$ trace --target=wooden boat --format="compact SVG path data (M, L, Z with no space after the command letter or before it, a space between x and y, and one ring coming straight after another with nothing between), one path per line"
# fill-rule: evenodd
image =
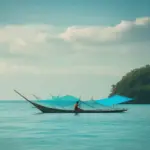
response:
M33 106L39 110L44 113L121 113L127 111L127 109L122 108L124 109L104 109L88 110L82 110L78 111L70 110L61 109L53 108L45 106L42 105L32 101L28 99L17 91L15 90L13 90L27 101L33 105Z

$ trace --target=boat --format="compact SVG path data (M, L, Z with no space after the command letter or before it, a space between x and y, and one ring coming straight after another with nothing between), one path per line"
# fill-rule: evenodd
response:
M30 100L17 91L15 89L14 91L27 101L32 104L32 105L43 113L120 113L125 112L128 110L124 108L120 109L97 109L93 110L95 109L91 110L81 110L77 111L64 109L53 108L39 104Z

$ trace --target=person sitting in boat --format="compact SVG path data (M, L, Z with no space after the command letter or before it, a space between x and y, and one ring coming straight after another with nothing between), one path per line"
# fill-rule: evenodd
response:
M79 107L79 101L77 101L74 107L74 110L77 111L81 110Z

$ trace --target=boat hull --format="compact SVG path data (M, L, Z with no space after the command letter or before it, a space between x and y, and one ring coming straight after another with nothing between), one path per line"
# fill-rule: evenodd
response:
M80 111L68 110L60 109L47 107L36 103L32 102L33 105L42 112L45 113L121 113L127 111L127 109L122 108L124 109L104 109L90 110L78 110Z
M69 110L65 110L57 109L49 108L47 109L42 109L41 112L46 113L121 113L127 111L126 109L111 110L85 110L79 111Z

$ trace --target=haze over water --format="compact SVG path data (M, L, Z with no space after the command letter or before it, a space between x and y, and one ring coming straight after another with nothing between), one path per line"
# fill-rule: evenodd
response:
M124 150L136 150L149 149L150 145L150 118L149 120L150 112L150 105L124 105L121 107L126 107L130 109L126 113L116 114L81 114L77 115L71 114L42 114L36 109L26 102L21 102L8 101L6 102L0 102L0 145L1 149L10 150L50 150L48 149L57 150L59 149L64 150L100 150L98 149L107 150L115 150L119 149Z

